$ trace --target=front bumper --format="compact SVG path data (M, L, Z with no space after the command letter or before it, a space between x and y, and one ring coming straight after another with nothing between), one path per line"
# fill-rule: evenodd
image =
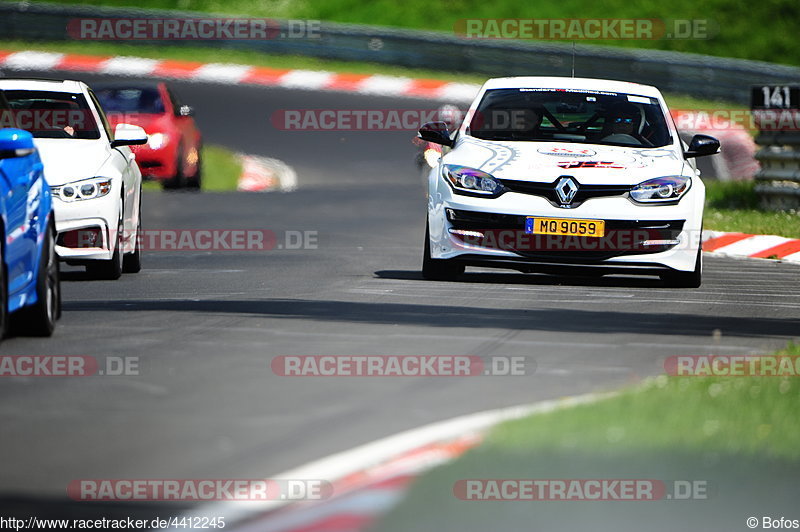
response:
M153 149L146 145L136 146L132 148L138 165L143 177L158 180L173 178L177 172L177 156L173 141L170 141L164 146L158 149Z
M65 261L106 260L111 259L114 251L115 235L119 218L119 192L114 188L107 196L81 201L65 202L55 196L53 200L57 235L56 242L56 251L60 259ZM99 231L99 237L95 242L85 237L95 231Z
M536 270L574 266L601 268L611 271L629 270L650 273L669 270L690 271L694 270L701 239L702 217L705 192L701 181L695 177L692 187L676 205L639 205L622 196L592 198L572 209L555 207L544 197L510 191L494 199L455 194L443 180L431 178L428 211L431 251L431 257L437 259L454 259L472 266L486 265L533 271L532 265L540 266ZM608 237L604 239L525 234L525 222L528 217L604 220Z

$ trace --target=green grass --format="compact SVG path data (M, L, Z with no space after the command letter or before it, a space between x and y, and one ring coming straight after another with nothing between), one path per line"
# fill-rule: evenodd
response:
M202 179L202 191L231 191L236 190L237 182L242 170L241 164L234 153L226 148L214 145L204 145L202 149L203 172ZM148 180L143 183L143 190L157 191L163 189L158 181Z
M745 511L759 509L766 516L775 504L787 504L785 489L796 497L796 478L800 465L800 379L789 377L748 377L728 378L670 377L663 375L611 398L599 402L509 422L495 428L480 446L453 462L428 473L413 487L407 499L391 512L378 529L384 532L407 530L711 530L696 523L712 513L719 523L731 518L744 530ZM501 479L506 478L634 478L702 480L708 483L711 500L698 502L665 501L644 503L594 502L486 502L460 501L453 496L452 487L457 480L473 478ZM603 523L617 519L650 520L652 525L641 528L619 528ZM791 345L781 354L800 355L800 345Z
M651 48L762 60L797 65L800 59L796 51L796 37L800 32L800 18L796 0L774 0L758 3L722 0L660 2L656 0L608 0L604 2L587 2L583 0L562 0L558 2L521 2L517 0L406 0L402 2L391 0L327 0L323 1L301 0L133 0L59 0L63 3L175 9L263 17L308 19L435 30L452 33L457 21L467 18L532 18L536 19L571 18L616 18L705 19L713 29L709 38L688 40L671 39L583 41L589 43L628 47Z
M233 152L225 148L214 145L204 145L202 152L203 167L202 188L203 191L226 191L235 190L242 168L241 164Z
M740 232L751 234L768 234L800 239L800 214L793 212L777 212L761 210L758 205L758 197L754 191L755 183L751 181L727 182L707 181L705 182L707 191L705 217L705 229Z

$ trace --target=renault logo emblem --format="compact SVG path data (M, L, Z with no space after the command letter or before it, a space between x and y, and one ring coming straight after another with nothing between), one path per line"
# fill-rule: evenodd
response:
M559 200L562 205L569 205L575 197L578 190L578 183L571 177L565 176L556 181L555 190Z

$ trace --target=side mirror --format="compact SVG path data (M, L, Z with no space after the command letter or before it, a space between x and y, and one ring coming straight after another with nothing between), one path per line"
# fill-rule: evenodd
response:
M112 148L121 146L142 145L147 143L148 137L143 128L129 124L121 123L116 126L114 133L115 138L111 143Z
M691 139L688 150L684 154L684 158L697 157L711 155L718 153L720 149L720 143L718 139L710 136L697 134Z
M194 108L192 106L186 105L181 105L178 112L179 116L194 116L195 112Z
M33 140L33 135L27 131L11 128L0 130L0 159L23 157L34 153L36 149Z
M450 137L446 122L430 122L425 124L419 129L418 136L421 139L425 141L450 147L454 145L453 141Z

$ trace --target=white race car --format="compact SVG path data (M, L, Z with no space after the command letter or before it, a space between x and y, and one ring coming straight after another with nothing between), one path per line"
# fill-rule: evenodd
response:
M465 266L498 267L527 271L600 275L623 272L659 275L671 287L698 287L702 279L701 237L705 190L692 157L718 153L720 143L712 137L696 135L688 147L681 141L661 93L654 87L608 80L547 77L514 77L489 80L483 85L457 132L449 132L444 123L428 123L419 130L420 139L444 145L443 155L428 176L428 204L422 275L427 279L447 280L464 273Z
M88 272L98 278L117 279L124 272L136 273L141 269L141 252L138 235L141 228L141 173L129 146L147 143L147 135L139 126L119 124L112 133L105 115L91 89L83 82L18 79L1 79L0 88L11 106L17 126L31 132L44 164L45 177L52 190L57 234L56 248L59 258L70 264L86 265Z

